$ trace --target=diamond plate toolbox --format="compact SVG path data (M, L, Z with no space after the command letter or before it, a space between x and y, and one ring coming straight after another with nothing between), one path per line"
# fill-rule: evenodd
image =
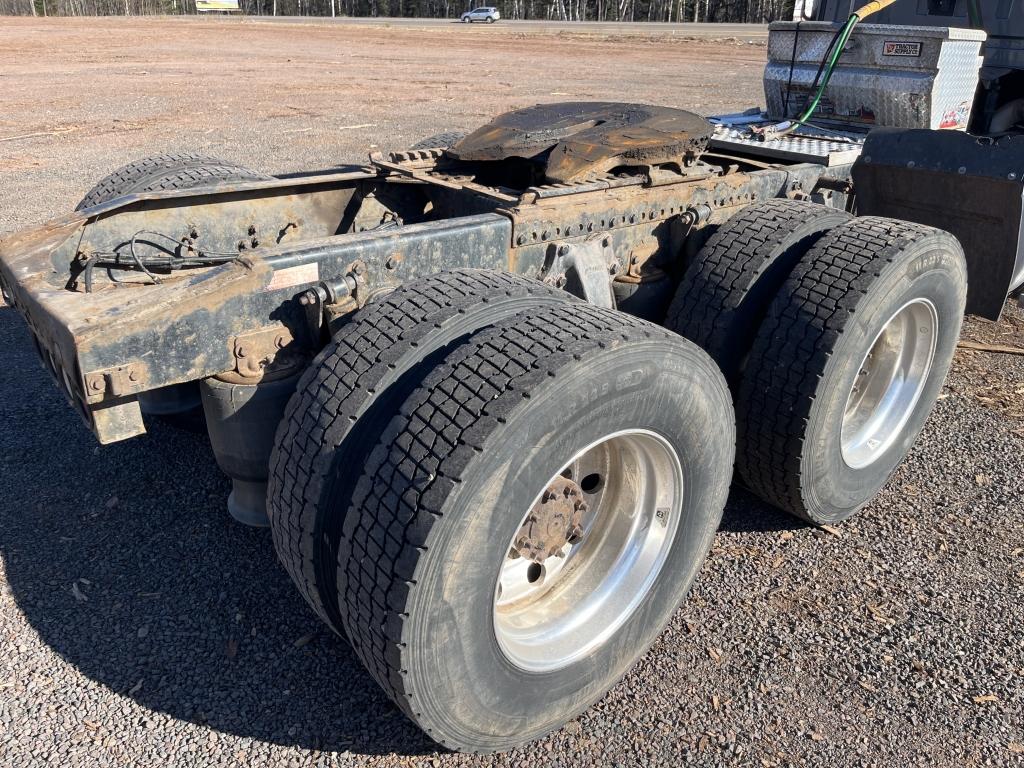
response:
M893 25L859 25L854 31L813 119L851 126L964 130L968 125L982 62L981 47L987 37L983 31L970 29L897 26ZM780 22L771 24L764 86L769 116L777 120L798 116L806 108L818 68L839 25L826 22Z

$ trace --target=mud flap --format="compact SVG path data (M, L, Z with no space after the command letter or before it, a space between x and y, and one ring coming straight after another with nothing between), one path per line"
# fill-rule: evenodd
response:
M993 140L950 131L876 129L869 134L862 154L852 171L857 197L858 213L900 219L944 229L958 238L965 250L969 273L967 313L998 320L1008 293L1024 283L1024 250L1021 239L1024 208L1024 135Z

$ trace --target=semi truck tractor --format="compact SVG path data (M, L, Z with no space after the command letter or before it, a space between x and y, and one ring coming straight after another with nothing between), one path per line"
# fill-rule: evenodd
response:
M995 319L1024 280L1021 238L1024 10L1016 3L803 3L800 19L771 25L764 102L711 118L676 108L616 102L547 103L506 113L466 135L447 132L400 151L371 154L365 163L274 177L199 153L179 152L132 162L95 184L73 212L0 241L0 281L6 299L26 321L43 364L100 444L134 438L156 418L201 425L232 488L226 508L241 523L268 526L279 560L312 610L351 647L396 705L441 746L465 751L501 751L540 737L588 708L646 652L686 595L707 555L733 483L811 525L836 525L869 504L913 445L944 385L965 312Z

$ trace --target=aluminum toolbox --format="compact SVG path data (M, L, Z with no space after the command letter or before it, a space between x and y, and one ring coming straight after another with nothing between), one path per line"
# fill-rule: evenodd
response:
M982 62L981 47L987 36L980 30L939 27L898 27L890 25L859 25L855 30L819 106L816 120L847 125L962 130L968 125ZM805 109L820 64L839 25L827 22L779 22L771 24L764 86L769 116L774 120L796 117Z

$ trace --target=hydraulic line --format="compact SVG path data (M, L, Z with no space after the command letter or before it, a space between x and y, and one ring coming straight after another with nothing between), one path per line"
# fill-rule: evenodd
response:
M196 249L167 234L150 230L140 230L132 235L128 244L129 258L122 253L112 252L96 252L80 260L80 273L84 278L85 293L91 293L93 288L93 272L95 268L143 272L154 285L162 282L159 276L153 273L153 269L171 271L195 267L214 266L240 260L243 255L239 252L225 252ZM144 242L158 253L139 253L138 246ZM153 238L164 240L169 245L158 245Z
M856 25L861 21L895 3L898 0L874 0L855 10L846 22L837 32L823 59L812 86L814 94L803 113L794 120L781 123L758 131L763 138L780 137L788 135L807 123L814 115Z

